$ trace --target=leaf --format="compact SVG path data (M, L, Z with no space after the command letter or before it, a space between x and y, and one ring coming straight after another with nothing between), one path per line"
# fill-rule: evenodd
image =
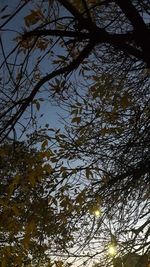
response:
M44 100L44 98L39 98L38 100L43 102Z
M125 95L121 98L120 103L121 107L124 109L126 109L127 108L129 104L129 100L127 95Z
M26 26L29 27L31 26L29 25L33 25L37 23L43 15L41 11L42 10L38 10L34 11L36 10L31 10L31 13L24 18Z
M53 172L53 168L48 164L45 164L43 168L44 170L44 172L45 170L47 174L51 174Z
M108 129L105 127L101 129L101 135L103 136L108 133Z
M61 167L61 171L62 177L65 177L63 178L67 177L67 172L65 167Z
M47 40L41 40L41 39L37 41L36 46L38 48L42 51L44 51L47 47L49 43Z
M39 112L40 109L40 104L37 100L36 102L36 107Z
M44 150L47 145L48 147L48 140L47 139L45 140L44 141L41 146L41 149Z
M20 179L20 177L17 173L12 182L12 184L11 182L8 188L9 192L8 195L9 197L13 194L15 189L19 183Z
M75 108L77 109L73 109L71 112L71 115L77 115L78 113L78 108Z
M34 172L30 174L28 180L29 178L29 181L32 187L34 187L36 184L35 173Z
M34 220L32 220L27 224L26 229L26 235L30 234L31 233L35 230L35 224Z
M85 192L84 191L80 193L79 193L76 198L76 202L79 203L80 206L82 206L85 201Z
M28 249L31 238L31 236L36 229L36 226L34 220L32 220L26 225L25 230L25 235L23 241L22 241L25 248Z
M89 167L87 167L85 171L86 173L86 178L89 179L91 175L92 178L93 175Z
M66 138L66 135L62 134L59 134L59 137L63 139Z
M7 267L7 262L6 257L3 257L2 261L1 262L1 267Z
M52 157L51 160L52 163L54 163L58 162L58 159L56 157Z
M55 261L55 263L56 267L63 267L64 266L62 261Z
M19 216L20 213L16 205L15 204L12 208L12 209L16 216Z
M77 123L78 125L81 121L81 117L76 117L72 119L72 123Z

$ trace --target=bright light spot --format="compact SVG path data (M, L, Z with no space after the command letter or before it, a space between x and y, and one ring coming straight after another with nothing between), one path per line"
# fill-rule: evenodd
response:
M95 210L94 212L96 217L99 217L101 214L100 210Z
M109 244L108 251L109 255L111 256L115 256L117 251L116 252L116 247L115 246L111 244L110 246Z

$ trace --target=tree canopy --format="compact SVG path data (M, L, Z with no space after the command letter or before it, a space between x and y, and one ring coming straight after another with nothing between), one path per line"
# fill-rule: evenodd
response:
M0 74L0 164L1 168L0 175L1 184L0 193L1 214L0 229L0 254L2 266L31 266L53 266L60 267L66 264L87 265L91 264L95 261L100 262L101 266L111 265L112 259L108 253L109 246L113 244L116 248L116 257L130 253L148 254L149 248L149 213L150 179L149 175L150 157L150 108L149 104L150 34L150 4L148 0L79 0L74 1L70 0L29 1L17 0L11 5L7 0L0 10L0 28L1 32L0 41L1 51ZM55 104L59 109L62 123L59 129L53 128L43 118L44 124L39 125L39 118L43 116L43 106L47 101L50 105Z

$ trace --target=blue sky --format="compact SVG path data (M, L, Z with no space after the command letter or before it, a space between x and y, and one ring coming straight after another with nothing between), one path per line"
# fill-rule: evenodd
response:
M64 111L57 106L50 103L50 101L42 101L44 102L40 102L40 109L38 112L35 106L34 104L33 107L34 112L37 112L37 116L38 118L37 122L38 126L43 126L48 123L51 127L57 128L61 127L60 120L58 113L62 116L64 115ZM24 27L23 26L24 21L24 17L27 13L25 12L28 11L28 7L31 5L27 5L24 9L15 16L15 17L2 29L7 31L2 31L1 35L2 37L3 45L5 49L6 56L13 48L15 44L13 40L13 39L16 35L15 31L19 30ZM0 17L9 13L16 9L16 4L20 1L16 0L10 1L11 0L5 1L7 0L1 0L2 7L6 5L8 5L8 6L4 12ZM46 70L49 72L49 68L47 68L48 62L44 61L46 62L41 63L43 64L43 73L45 76ZM42 96L40 93L40 97L47 98L47 97L44 92ZM0 23L1 24L6 20L2 19L1 18ZM57 54L61 53L58 47L57 48ZM41 118L40 114L42 114Z

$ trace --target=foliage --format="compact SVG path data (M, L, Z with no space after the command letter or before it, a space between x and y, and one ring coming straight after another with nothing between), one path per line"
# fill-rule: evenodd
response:
M73 209L71 202L67 193L69 188L69 183L65 182L64 171L57 168L54 163L50 163L50 159L53 155L51 150L45 150L43 141L42 146L42 150L38 151L34 148L29 148L27 144L17 142L14 147L13 143L6 143L0 147L0 178L1 184L0 201L1 207L0 212L1 216L0 227L0 237L1 247L0 251L1 255L2 266L16 266L32 262L34 265L49 262L50 258L47 254L47 250L51 251L51 255L57 251L67 250L67 247L73 240L71 229L70 222L72 217L71 212ZM67 236L66 235L66 227L68 227Z
M148 77L147 67L150 67L149 50L150 39L149 18L149 1L145 0L141 1L134 1L128 0L125 5L123 0L109 1L105 0L101 2L97 1L65 1L61 0L57 1L41 1L16 1L18 5L11 11L8 5L4 6L1 11L2 15L2 22L0 27L2 32L1 41L1 47L3 59L1 66L1 70L5 75L1 87L2 98L1 101L2 108L1 115L1 142L13 130L18 129L16 124L22 122L25 128L26 121L19 120L31 104L32 111L35 103L38 110L40 105L37 94L46 87L46 93L50 98L54 94L62 94L69 91L70 83L69 75L78 68L77 74L83 77L96 66L98 73L111 73L115 69L121 80L128 72L131 81L139 80L139 75L143 75L141 82L147 81ZM17 30L18 34L12 29L9 30L9 22L17 24L18 16L22 11L24 18L15 30ZM5 49L8 37L8 33L16 41L16 45L12 48L8 44L7 52ZM29 115L29 119L34 120L33 110ZM91 60L95 62L94 67ZM8 13L7 17L4 12Z
M78 264L88 264L95 261L100 261L101 266L111 265L112 260L108 254L108 244L113 243L117 248L117 254L122 255L128 252L147 253L149 248L149 220L148 216L149 206L149 168L150 164L149 149L150 145L149 134L149 79L150 57L149 51L150 43L150 4L148 0L104 0L100 1L86 0L63 0L33 1L15 0L12 5L6 4L0 9L1 23L0 27L1 31L0 42L1 50L0 75L0 140L1 144L0 153L1 176L0 201L1 206L0 237L1 241L0 254L2 267L9 266L22 266L29 263L35 266L47 264L61 267L69 257L68 265L76 260ZM39 128L38 119L43 117L43 106L47 100L62 108L68 116L63 121L63 126L59 129L50 128L48 122Z

